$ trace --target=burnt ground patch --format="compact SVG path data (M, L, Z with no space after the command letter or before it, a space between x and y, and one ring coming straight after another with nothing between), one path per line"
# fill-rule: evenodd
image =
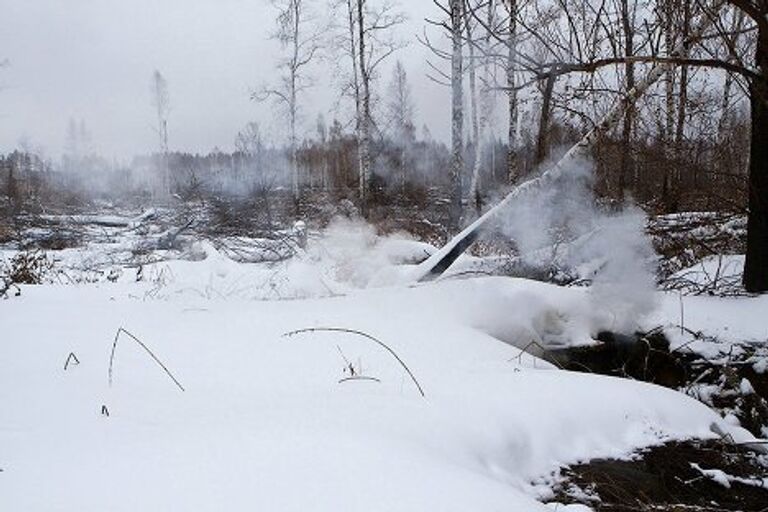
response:
M562 469L562 480L555 489L555 501L562 503L583 503L600 512L655 511L683 512L688 511L768 511L768 456L724 440L673 442L643 450L626 460L600 459ZM677 390L698 399L723 415L737 418L741 425L760 439L768 430L768 372L758 370L768 357L768 344L737 344L717 356L706 358L687 350L672 350L660 330L631 337L602 332L598 338L602 343L594 346L566 348L545 353L544 357L564 369L609 375L650 382Z
M768 455L759 455L743 447L722 441L691 441L673 442L641 451L629 460L598 459L564 469L562 473L564 479L557 487L555 501L562 503L584 503L601 512L662 511L678 512L689 511L768 511ZM722 470L720 482L711 476L708 470Z

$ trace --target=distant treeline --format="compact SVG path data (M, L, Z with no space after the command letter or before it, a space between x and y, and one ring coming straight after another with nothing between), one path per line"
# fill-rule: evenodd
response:
M176 152L138 156L128 165L122 165L95 155L66 155L56 163L33 152L19 150L0 156L0 206L4 216L25 212L37 212L53 208L84 207L97 200L144 205L182 201L228 200L253 196L277 195L291 187L291 153L287 147L266 146L257 140L233 152L213 151L205 155ZM657 211L743 209L747 175L748 121L746 114L736 113L730 121L729 129L710 132L703 128L669 151L660 139L634 138L629 145L616 138L603 139L594 149L595 189L601 198L619 198L619 162L622 151L632 154L632 171L623 189L636 200ZM412 130L408 139L397 141L383 136L373 143L373 177L369 201L385 206L391 201L420 203L426 199L426 190L450 192L450 151L444 144L429 137L416 138ZM359 167L356 137L343 131L340 123L333 123L324 136L305 140L297 147L296 158L301 195L322 193L328 198L357 200ZM507 145L497 138L483 153L481 172L482 193L488 202L507 188ZM536 133L521 129L521 145L517 153L523 177L536 172ZM550 126L547 143L554 148L565 148L580 137L579 127L558 121ZM465 145L466 162L464 190L467 194L475 147L471 141ZM169 193L164 193L163 178L168 175Z

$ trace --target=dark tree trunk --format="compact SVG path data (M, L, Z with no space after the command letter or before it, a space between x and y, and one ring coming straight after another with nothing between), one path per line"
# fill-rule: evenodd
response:
M761 71L761 79L752 80L750 87L751 115L751 143L749 173L749 208L746 259L743 280L744 287L748 292L763 293L768 292L768 29L761 27L759 32L756 59L757 68Z
M508 105L509 114L508 131L507 172L507 179L510 184L515 184L519 178L517 129L518 119L518 95L516 85L517 31L518 4L517 0L508 0L509 10L507 52L507 67Z
M620 152L620 159L618 189L618 195L619 199L623 200L630 176L632 172L631 149L631 138L635 114L635 110L634 105L630 105L624 117L622 131L622 146ZM634 56L634 36L633 19L631 19L629 0L622 0L621 5L621 14L625 48L625 56L630 57ZM625 86L627 92L631 90L635 87L634 66L633 62L628 62L625 68Z
M534 160L534 165L538 166L545 160L548 150L548 136L552 111L551 103L556 77L553 73L546 81L542 93L542 101Z

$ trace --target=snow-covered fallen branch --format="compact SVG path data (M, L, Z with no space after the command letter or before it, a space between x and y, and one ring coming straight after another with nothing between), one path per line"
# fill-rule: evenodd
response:
M512 189L503 200L472 223L420 266L418 277L418 281L431 281L442 275L454 262L482 233L493 220L511 204L522 198L546 189L566 175L575 163L587 157L590 147L622 119L629 108L675 64L667 59L655 62L648 74L623 96L619 102L577 143L568 150L557 163L537 177L528 180ZM703 33L710 25L723 4L723 0L717 0L710 13L706 14L687 39L683 38L670 54L670 58L682 56L690 43L699 39Z
M748 478L733 476L721 470L715 469L705 469L695 463L690 463L691 467L700 473L704 477L713 481L730 490L732 483L739 483L745 485L759 487L768 487L768 478Z
M109 215L70 215L66 216L50 215L42 215L40 219L53 224L62 224L91 225L110 228L126 228L133 229L156 217L157 212L153 209L150 209L137 216L129 218Z

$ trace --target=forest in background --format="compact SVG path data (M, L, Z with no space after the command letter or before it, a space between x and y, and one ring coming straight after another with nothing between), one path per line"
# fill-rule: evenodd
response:
M389 220L392 208L404 208L424 217L426 225L440 225L427 235L444 241L518 184L546 169L620 103L622 119L588 145L593 174L591 186L605 208L618 207L631 199L653 215L686 211L717 211L749 216L747 259L754 261L750 291L768 289L768 226L765 147L766 33L768 6L763 0L704 3L691 0L577 2L573 1L455 0L435 3L442 15L425 21L425 31L418 41L403 40L395 30L405 16L396 4L359 0L336 0L328 4L306 0L277 0L274 37L284 50L272 83L253 88L252 99L273 104L283 126L262 126L254 121L233 135L236 151L193 155L173 151L169 114L172 88L159 70L150 75L158 144L126 165L109 161L90 150L91 135L84 121L69 120L66 154L57 159L25 144L0 156L3 223L2 236L7 240L14 236L14 219L45 212L92 208L106 203L136 207L195 204L215 210L231 228L268 230L283 228L297 219L328 222L319 212L326 205L350 204L373 223ZM426 125L417 129L408 75L396 56L410 43L430 48L432 56L420 70L452 90L450 146L433 138ZM313 84L311 64L322 55L335 56L340 102L347 106L328 122L321 114L311 123L302 96ZM643 77L661 64L664 73L641 97L621 103ZM394 227L424 234L412 223ZM318 15L329 6L329 21ZM278 140L263 134L286 133Z

